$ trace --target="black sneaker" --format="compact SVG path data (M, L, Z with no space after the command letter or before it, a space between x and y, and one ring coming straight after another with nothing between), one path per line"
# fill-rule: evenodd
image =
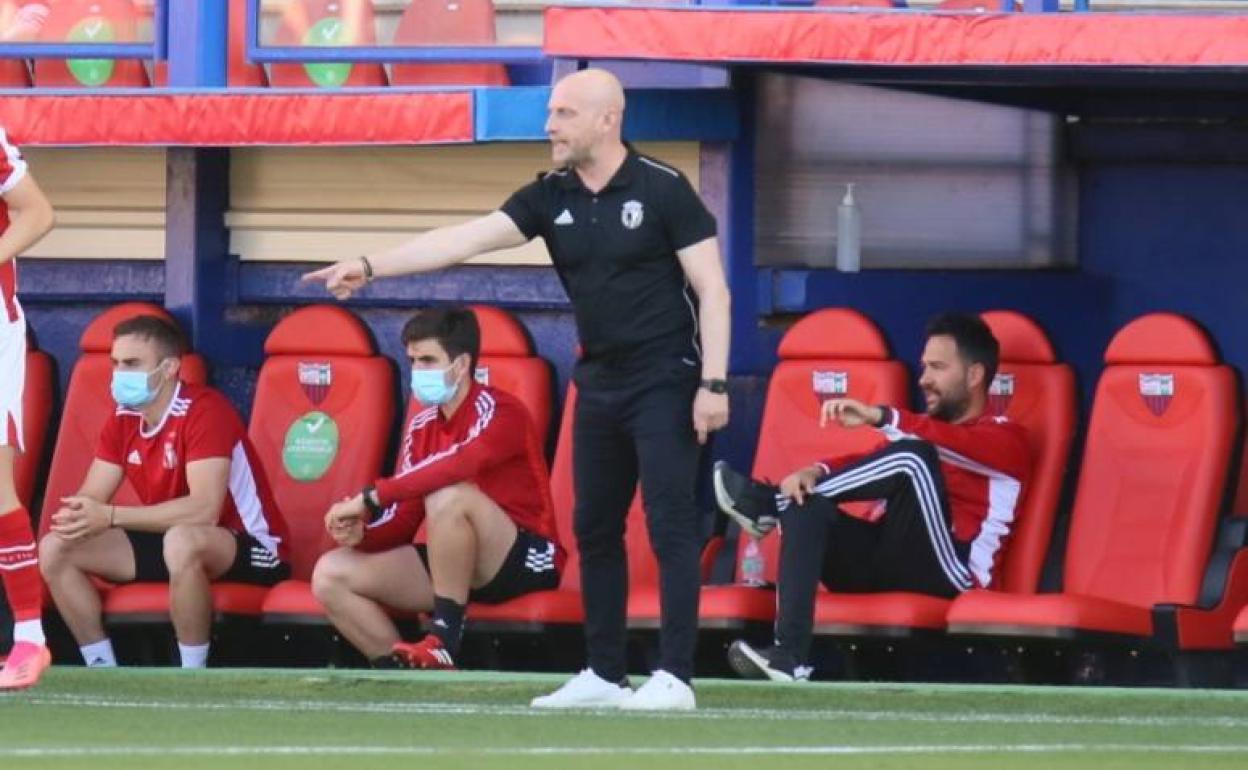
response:
M716 461L713 472L713 483L717 504L722 511L736 522L745 531L756 538L761 538L777 526L779 521L776 497L777 487L757 481L735 471L725 461Z
M777 682L807 681L811 673L811 667L798 665L792 654L778 647L774 646L758 650L742 640L737 640L730 645L727 655L730 664L734 671L744 678L751 679L767 679Z

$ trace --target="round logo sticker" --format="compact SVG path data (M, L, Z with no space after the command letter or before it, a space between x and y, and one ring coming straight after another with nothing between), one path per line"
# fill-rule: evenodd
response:
M105 84L113 75L115 64L114 60L106 59L68 59L66 64L74 78L85 86L94 87ZM68 33L67 40L74 43L110 43L115 41L115 34L112 24L104 18L97 16L90 16L80 20Z
M337 424L329 415L319 411L312 411L295 420L287 432L282 451L283 464L288 474L295 480L308 482L317 480L324 475L336 457L339 446L339 432Z
M328 17L322 19L310 28L305 35L303 44L309 46L343 46L348 44L346 37L346 26L339 17ZM317 86L331 88L343 86L352 72L352 64L348 62L311 62L303 65L309 77Z

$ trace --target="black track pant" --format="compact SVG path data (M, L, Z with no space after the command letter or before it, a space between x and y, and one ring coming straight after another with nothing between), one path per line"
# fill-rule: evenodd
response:
M851 593L905 591L950 597L972 586L966 562L968 545L954 540L948 502L937 453L930 443L905 439L819 479L803 506L781 499L782 537L776 641L800 662L807 661L812 630L815 596L819 581L832 590ZM839 502L885 500L886 513L874 523L847 515L838 506Z

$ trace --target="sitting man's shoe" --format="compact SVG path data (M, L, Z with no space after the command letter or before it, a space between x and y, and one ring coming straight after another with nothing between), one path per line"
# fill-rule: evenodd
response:
M621 710L642 711L684 711L696 709L696 702L693 690L690 685L666 671L659 670L654 672L650 679L620 705Z
M433 634L429 634L418 642L412 643L398 642L392 648L392 656L399 662L402 667L408 668L434 670L456 670L452 655L444 646L440 638Z
M28 688L36 685L44 671L51 666L51 657L49 649L44 645L27 642L17 642L12 648L0 673L0 690L15 690Z
M778 491L775 486L756 481L735 471L725 461L716 461L713 472L713 485L718 507L738 524L742 530L757 538L761 538L777 526L779 520L776 495Z
M745 679L767 679L778 682L808 681L812 668L798 664L792 654L776 646L760 649L756 649L743 640L737 640L731 644L728 650L728 660L733 670Z
M613 683L601 678L591 668L586 668L551 694L537 697L530 702L533 708L618 708L633 695L633 691L626 685Z

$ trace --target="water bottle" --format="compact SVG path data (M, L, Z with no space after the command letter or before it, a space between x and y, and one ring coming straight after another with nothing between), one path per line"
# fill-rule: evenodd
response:
M759 587L766 585L765 574L765 560L757 538L743 533L748 538L741 563L741 573L742 581L746 586Z
M846 193L838 209L836 268L842 272L858 272L860 267L860 248L861 213L853 194L854 183L848 183Z

